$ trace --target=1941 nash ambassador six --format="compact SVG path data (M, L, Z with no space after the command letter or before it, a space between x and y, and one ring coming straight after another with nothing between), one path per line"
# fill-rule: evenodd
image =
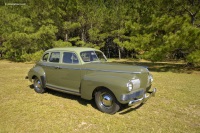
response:
M41 59L34 67L30 69L26 78L33 82L34 90L38 93L44 93L47 88L63 92L81 96L81 98L88 100L94 99L97 107L100 111L111 114L113 114L119 111L120 107L125 104L130 106L139 103L143 103L147 101L150 97L155 95L156 91L155 87L151 92L150 90L153 79L147 68L139 66L117 64L107 63L107 59L103 53L99 50L91 48L84 48L73 47L69 48L55 48L45 51Z

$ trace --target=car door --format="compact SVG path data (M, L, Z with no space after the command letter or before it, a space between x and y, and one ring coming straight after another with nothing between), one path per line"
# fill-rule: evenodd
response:
M52 52L49 58L49 61L45 68L47 84L47 87L49 87L57 90L70 92L79 93L80 84L81 80L81 66L76 54L72 52Z
M54 87L58 87L59 85L58 72L57 74L58 70L61 56L61 53L59 52L51 52L50 54L49 61L45 63L44 64L43 68L44 68L46 79L46 85L49 86Z
M59 80L58 83L61 88L66 89L69 91L73 91L78 92L80 91L81 73L81 65L77 55L73 52L63 52L62 54L62 58L58 71L58 76Z

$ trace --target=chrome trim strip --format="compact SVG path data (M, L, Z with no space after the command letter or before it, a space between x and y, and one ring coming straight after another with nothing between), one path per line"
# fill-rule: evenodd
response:
M46 85L47 88L58 91L70 94L73 94L79 96L82 95L78 92L73 91L60 88L51 86L52 85Z
M78 70L82 70L95 71L105 72L109 72L122 73L135 74L140 74L143 72L136 72L124 71L110 70L106 70L94 69L90 68L92 69L88 68L79 68L67 67L59 66L60 69L65 69ZM51 67L56 67L51 65L46 65L44 66Z
M69 67L64 67L60 66L61 69L65 69L76 70L81 70L81 68L77 68Z
M105 72L110 72L123 73L136 74L141 74L143 72L132 72L126 71L122 71L108 70L104 70L94 69L90 69L86 68L82 70L98 71Z
M54 68L58 67L58 69L65 69L78 70L82 70L80 68L66 67L64 67L59 65L55 66L57 65L44 65L42 66Z

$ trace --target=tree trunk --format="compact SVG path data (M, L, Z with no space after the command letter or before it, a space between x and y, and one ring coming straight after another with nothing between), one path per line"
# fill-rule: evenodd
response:
M193 26L195 23L195 16L197 15L191 15L191 22Z
M119 60L121 59L121 54L120 47L118 47Z
M68 41L68 34L66 33L65 37L65 41Z
M81 40L85 42L85 31L83 27L81 35Z

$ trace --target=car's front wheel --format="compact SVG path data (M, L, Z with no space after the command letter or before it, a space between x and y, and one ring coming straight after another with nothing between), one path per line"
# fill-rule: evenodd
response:
M100 111L110 114L113 114L117 112L120 108L120 104L117 100L112 92L107 89L102 89L98 91L95 94L95 99L96 105Z
M41 80L37 77L35 77L33 83L35 92L40 93L44 93L45 92L45 88L43 88Z

